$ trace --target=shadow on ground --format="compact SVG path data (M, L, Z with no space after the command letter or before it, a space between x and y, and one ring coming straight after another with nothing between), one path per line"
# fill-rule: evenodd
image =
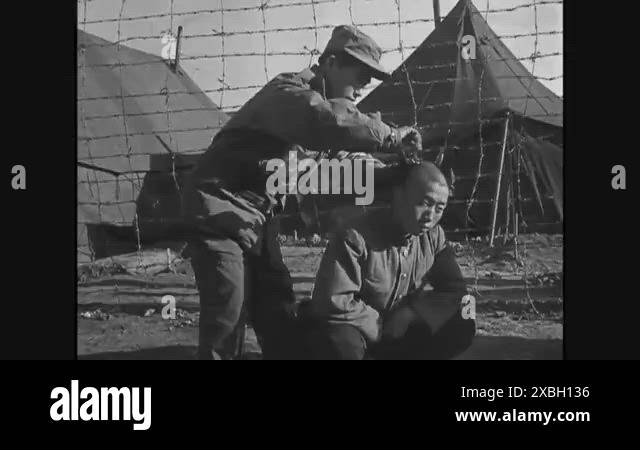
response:
M562 340L558 339L533 339L509 336L476 336L471 347L454 359L461 360L558 360L562 359Z
M468 350L454 359L459 360L562 360L562 340L556 339L529 339L517 337L483 336L476 336L472 345ZM88 355L80 355L78 359L85 360L195 360L196 346L174 345L170 346L150 348L131 351L96 353ZM255 354L249 354L243 359L261 359Z
M191 360L195 359L196 346L188 346L175 345L171 346L159 347L143 349L132 351L119 351L99 353L78 356L78 360Z

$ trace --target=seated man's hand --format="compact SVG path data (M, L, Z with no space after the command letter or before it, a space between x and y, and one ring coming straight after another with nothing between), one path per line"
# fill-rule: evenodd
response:
M409 306L402 306L391 312L389 317L384 320L382 327L381 335L382 339L398 339L405 335L408 328L418 317L416 313Z

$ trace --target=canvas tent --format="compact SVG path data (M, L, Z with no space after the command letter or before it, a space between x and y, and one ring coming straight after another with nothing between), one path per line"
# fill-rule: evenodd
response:
M79 263L112 253L131 251L131 247L169 237L179 217L180 198L178 194L184 173L192 166L195 157L208 146L215 134L228 118L179 66L174 66L160 57L110 42L79 30L77 36L77 163L78 235L77 252Z
M500 181L496 226L534 230L560 229L562 219L562 107L562 100L531 74L492 30L470 0L460 0L430 35L393 73L390 79L382 83L357 105L362 112L381 111L383 120L394 124L415 126L421 130L424 147L448 176L452 176L454 195L441 224L448 230L487 232L493 222L493 207L500 173ZM475 52L469 47L475 43Z

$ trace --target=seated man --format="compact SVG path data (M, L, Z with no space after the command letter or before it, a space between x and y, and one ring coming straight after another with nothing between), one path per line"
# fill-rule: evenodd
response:
M371 212L356 220L352 226L337 234L329 243L322 258L308 312L312 322L304 334L309 357L315 359L447 359L468 348L475 333L475 321L461 316L461 299L466 293L466 285L452 249L446 245L444 233L438 223L447 204L449 190L445 177L433 163L424 162L406 167L406 172L392 188L391 208Z

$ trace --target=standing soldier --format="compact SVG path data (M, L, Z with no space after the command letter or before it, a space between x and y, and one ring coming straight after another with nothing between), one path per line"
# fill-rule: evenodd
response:
M411 127L393 128L381 121L380 114L362 114L353 103L372 78L384 79L390 76L380 64L382 50L370 37L350 26L337 26L317 64L298 73L282 73L269 82L228 121L202 156L185 187L183 203L185 218L191 229L190 249L200 300L199 359L223 359L229 357L225 352L225 343L240 322L245 303L266 359L284 359L293 357L288 331L292 322L286 313L295 302L290 275L283 261L277 239L277 228L272 216L282 211L283 198L267 191L264 163L271 158L287 159L288 151L301 149L322 152L342 150L373 152L398 150L404 142L420 143L420 134Z

